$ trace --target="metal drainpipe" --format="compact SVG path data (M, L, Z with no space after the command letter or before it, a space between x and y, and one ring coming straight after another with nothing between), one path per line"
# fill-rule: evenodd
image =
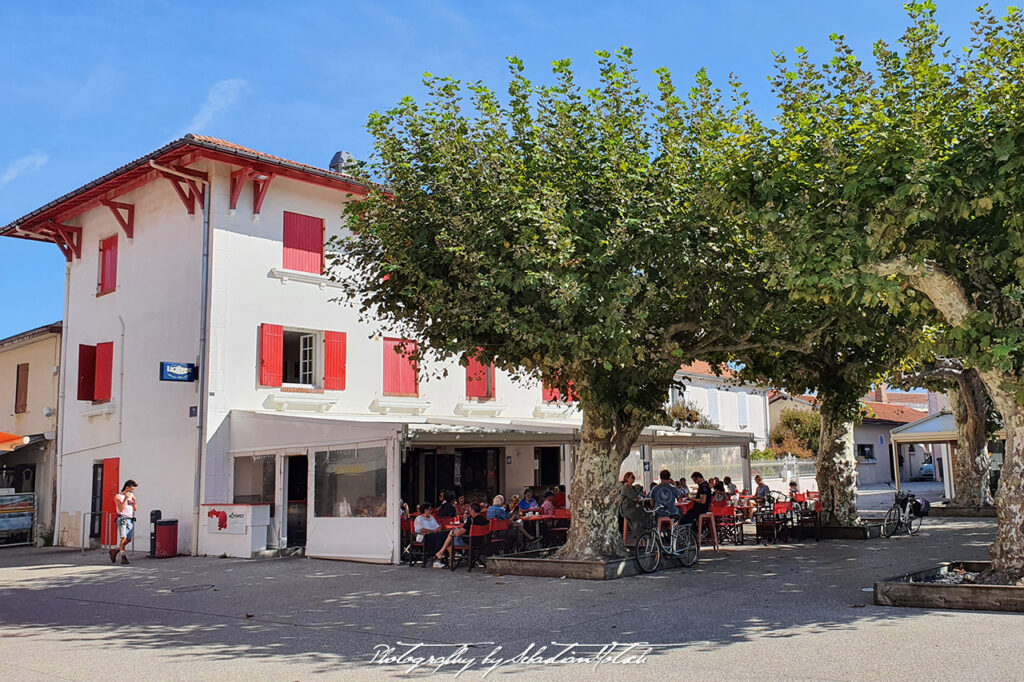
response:
M208 388L207 345L207 327L209 300L209 263L210 213L212 186L209 179L205 180L157 164L150 159L149 165L158 170L205 184L203 207L203 236L199 355L199 393L197 411L197 442L193 505L193 530L192 551L193 555L198 555L202 470L206 436L206 425L205 414Z
M54 535L53 544L57 547L60 543L60 515L62 508L62 473L64 438L64 423L65 407L67 340L71 263L66 264L65 279L64 306L60 347L60 360L58 380L57 413L56 461L55 484L56 488L54 506L55 504L53 531ZM85 517L83 513L81 522L85 523Z

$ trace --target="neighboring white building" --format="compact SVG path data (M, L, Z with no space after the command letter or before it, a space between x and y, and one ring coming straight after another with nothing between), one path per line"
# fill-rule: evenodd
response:
M683 388L672 388L671 401L676 404L686 400L698 406L711 421L724 431L748 433L753 437L756 449L767 446L769 429L768 390L761 387L737 382L735 373L723 367L720 375L716 375L709 363L698 361L682 367L676 376L676 380L685 384Z
M439 489L453 489L482 499L532 486L569 484L579 413L534 382L517 382L492 368L450 362L419 371L394 350L412 342L360 321L354 307L334 301L340 290L323 274L325 240L343 234L342 205L364 193L362 187L344 174L289 161L213 138L189 135L116 170L1 228L0 235L56 242L67 258L58 485L58 536L63 544L76 545L84 533L111 541L112 497L126 478L139 482L138 539L146 540L151 509L179 520L178 551L245 556L260 549L305 546L307 555L386 562L398 560L399 502L436 501ZM721 447L745 461L750 436L745 433L679 433L651 428L637 446L648 465L659 448ZM447 368L447 378L422 380ZM762 415L750 408L751 429Z

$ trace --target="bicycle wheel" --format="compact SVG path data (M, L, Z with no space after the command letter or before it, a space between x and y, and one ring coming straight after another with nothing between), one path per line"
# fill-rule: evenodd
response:
M680 525L675 528L673 540L675 555L685 567L690 567L697 563L699 556L699 549L693 529L688 525Z
M923 519L922 517L918 516L911 515L911 516L907 525L907 530L910 535L916 535L920 529Z
M899 507L894 504L888 511L885 516L882 526L881 532L884 537L889 538L896 532L900 524L900 517L901 513Z
M636 547L636 556L638 566L643 573L650 573L656 571L660 563L661 557L661 546L657 535L657 531L652 530L641 536L638 541Z

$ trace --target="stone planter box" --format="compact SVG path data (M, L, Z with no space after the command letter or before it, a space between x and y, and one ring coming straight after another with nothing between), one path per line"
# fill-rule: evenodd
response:
M944 503L937 503L931 506L930 515L936 517L971 517L996 518L996 508L993 506L975 507L951 506Z
M970 572L979 572L989 569L991 562L944 562L938 566L886 579L874 584L874 601L876 605L909 607L1017 612L1024 612L1024 587L992 585L952 584L917 582L945 574L958 567Z
M573 560L563 560L551 558L553 550L543 549L509 555L494 555L485 559L488 572L506 575L511 575L592 580L609 580L641 574L634 558L585 561ZM660 571L679 564L675 559L663 559Z

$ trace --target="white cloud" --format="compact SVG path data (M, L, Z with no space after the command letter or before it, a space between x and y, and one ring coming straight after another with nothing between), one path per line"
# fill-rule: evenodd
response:
M48 162L48 157L45 153L36 152L17 159L9 164L6 169L0 177L0 188L1 188L23 175L36 171Z
M219 114L233 105L248 86L247 81L241 78L231 78L215 82L209 90L203 104L185 129L178 137L189 132L200 132Z

